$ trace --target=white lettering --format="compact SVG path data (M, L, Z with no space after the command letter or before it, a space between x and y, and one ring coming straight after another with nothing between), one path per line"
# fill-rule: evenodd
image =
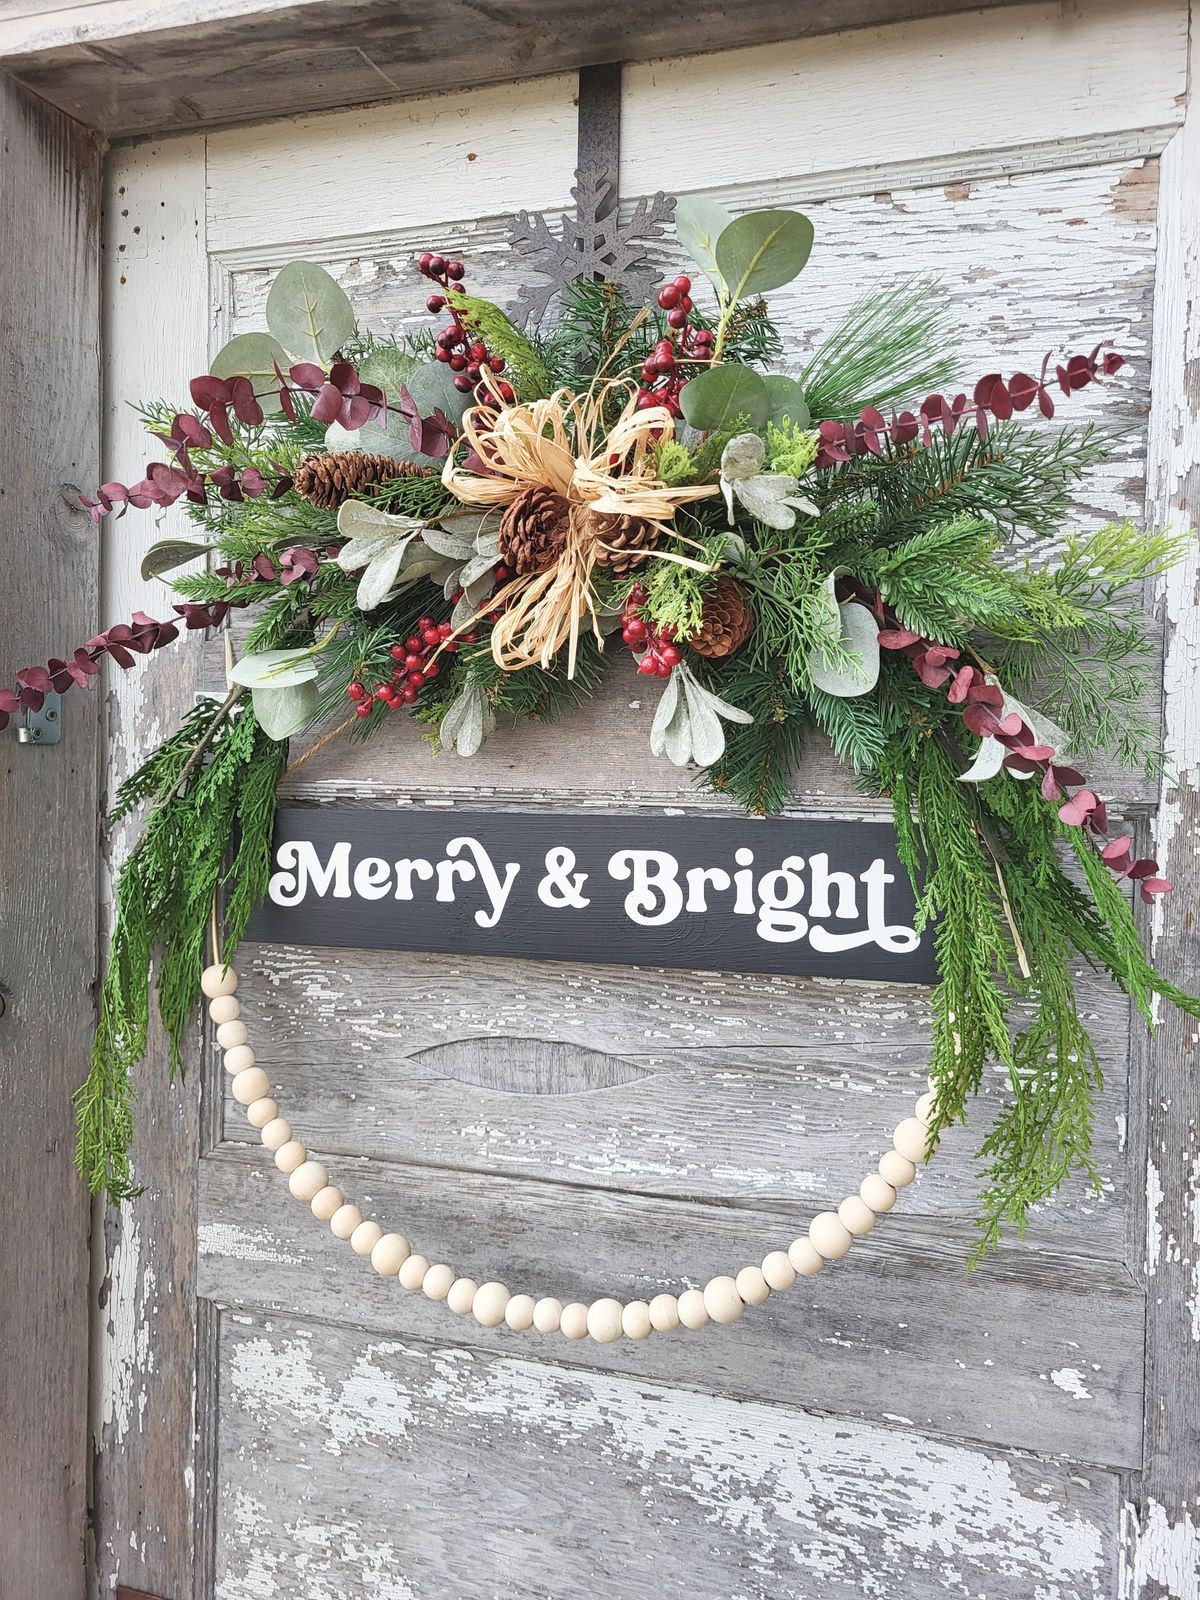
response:
M625 913L639 926L655 926L674 921L683 909L683 895L677 880L678 861L667 852L630 850L613 854L608 863L608 874L618 882L633 878L633 886L624 901Z
M709 884L717 891L728 890L731 884L730 874L721 868L690 868L685 874L688 890L685 910L690 913L706 913L708 909L706 891Z
M344 840L333 847L327 864L323 866L311 841L287 841L278 848L276 859L279 869L269 880L268 895L273 902L282 906L295 906L305 899L311 886L315 894L324 897L331 889L335 898L350 898L349 867L350 844Z
M390 881L392 869L388 862L376 857L365 857L356 865L353 876L353 885L354 893L363 899L376 900L386 898L390 893Z
M808 929L808 919L802 912L791 909L799 905L804 895L804 884L799 870L805 865L802 857L792 856L784 859L780 869L766 873L759 880L758 889L760 908L757 930L759 937L768 942L792 942L804 936Z
M446 848L448 856L454 857L464 850L470 851L474 857L481 881L488 896L490 910L478 909L473 916L477 925L483 928L491 928L498 924L520 867L518 862L506 862L503 880L499 877L488 853L475 839L464 836L450 841Z

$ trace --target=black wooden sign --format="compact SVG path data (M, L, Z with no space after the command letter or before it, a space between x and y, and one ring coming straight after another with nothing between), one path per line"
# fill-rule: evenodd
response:
M935 977L930 936L914 933L914 898L889 824L863 822L525 813L473 813L284 805L277 816L269 894L255 915L249 936L263 941L624 964L931 982Z

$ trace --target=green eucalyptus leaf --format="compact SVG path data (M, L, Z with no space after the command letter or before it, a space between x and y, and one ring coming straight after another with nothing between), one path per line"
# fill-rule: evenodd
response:
M401 387L406 385L420 363L418 358L394 345L380 345L372 349L358 365L360 379L382 388L391 403L396 402Z
M829 664L818 650L809 661L809 674L813 686L835 697L853 698L868 692L878 681L880 666L879 628L869 608L852 601L839 606L839 641L842 651L849 659L847 665Z
M266 332L252 332L235 336L219 351L210 364L209 371L220 379L243 375L251 381L265 416L279 416L283 414L276 397L278 388L275 365L286 374L290 361L281 344Z
M310 651L301 648L264 651L244 656L233 666L228 675L230 681L248 688L269 687L273 689L285 689L315 680L318 671L316 663Z
M735 219L720 235L715 250L716 261L734 301L779 287L795 278L806 265L813 243L813 224L800 213L784 210L767 210L747 214Z
M717 240L733 220L731 213L718 202L710 198L696 195L683 197L677 201L674 217L675 230L680 243L691 258L716 287L725 287L715 253Z
M711 432L730 427L744 416L755 429L766 426L770 408L768 393L762 377L751 369L734 362L726 362L709 368L685 384L680 393L680 404L687 422L698 431Z
M156 542L144 555L141 563L140 574L144 581L164 575L211 551L218 549L218 545L175 539Z
M783 374L767 374L763 379L768 392L770 407L769 421L777 426L781 426L785 419L789 419L796 428L808 428L810 421L810 412L802 386L798 381Z
M375 421L365 423L359 430L348 430L338 421L330 423L326 430L324 441L326 449L332 451L363 451L402 460L417 459L409 443L408 424L399 411L388 409L386 427Z
M278 741L286 740L301 731L319 715L320 697L318 686L314 680L285 687L256 687L252 689L252 705L255 718L268 738Z
M354 335L356 328L355 314L346 294L325 269L312 262L293 261L281 269L272 286L266 305L266 318L271 333L293 358L327 366L341 346Z

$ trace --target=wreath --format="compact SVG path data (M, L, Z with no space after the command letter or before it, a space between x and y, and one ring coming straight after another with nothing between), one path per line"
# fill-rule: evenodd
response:
M131 1195L132 1070L147 1048L152 962L173 1069L197 998L212 907L222 898L226 962L267 884L276 796L292 740L308 740L292 765L336 737L394 737L393 714L408 713L435 749L467 759L512 716L554 721L591 695L606 669L660 687L649 747L754 814L780 811L809 733L824 735L866 793L890 798L898 845L935 947L928 1151L997 1063L1008 1081L1004 1106L982 1145L978 1248L984 1251L1077 1168L1099 1185L1089 1153L1100 1063L1078 1008L1072 972L1080 962L1107 972L1150 1022L1156 994L1200 1016L1200 1003L1159 977L1142 951L1132 906L1172 887L1110 820L1085 767L1097 750L1159 774L1165 757L1139 706L1154 654L1142 600L1146 583L1181 555L1183 538L1121 524L1059 538L1072 490L1114 447L1093 425L1048 429L1059 399L1118 374L1123 358L1104 347L956 392L953 342L937 286L909 280L872 290L792 376L777 370L784 348L763 296L801 273L814 240L810 221L786 209L732 216L712 199L686 198L675 207L675 235L697 266L636 305L624 281L572 276L510 314L467 289L464 263L430 251L417 260L434 323L389 341L359 328L346 295L320 266L294 261L277 275L266 304L267 331L236 336L191 385L192 410L148 404L146 427L167 449L136 484L107 483L82 502L95 518L181 504L197 536L152 547L144 577L175 573L171 620L138 614L0 689L0 723L97 676L104 659L124 668L189 632L227 628L234 609L253 615L224 700L202 699L118 791L113 822L146 807L140 835L122 869L90 1070L77 1096L79 1173L115 1200ZM642 220L654 240L670 207L657 198Z

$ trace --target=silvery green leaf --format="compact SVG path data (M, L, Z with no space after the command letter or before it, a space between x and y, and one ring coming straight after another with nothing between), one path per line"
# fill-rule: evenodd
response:
M849 660L847 665L830 661L818 648L808 661L809 676L815 687L837 698L852 698L868 692L878 681L880 662L879 631L875 618L867 608L853 601L840 606L839 643Z
M666 731L674 716L679 703L679 684L677 672L672 672L661 695L650 729L649 743L652 754L659 757L664 753Z
M721 547L720 556L721 562L735 566L744 564L747 554L747 548L745 540L735 532L729 532L724 535L724 542Z
M355 334L356 325L353 309L345 293L325 269L312 262L294 260L282 268L276 277L266 302L266 320L272 336L295 358L327 366L340 347Z
M229 670L229 682L253 689L263 685L277 690L292 687L316 679L318 672L317 664L311 652L303 648L270 650L245 656Z
M688 254L714 285L723 287L724 281L716 262L716 243L721 234L733 219L731 213L717 201L705 196L693 195L680 198L676 203L674 221L677 238Z
M401 514L390 513L360 500L351 499L344 502L339 510L337 521L338 531L343 538L353 539L369 535L379 535L384 533L419 532L426 526L421 519Z
M319 688L314 680L285 687L256 685L251 692L252 708L256 720L268 738L278 741L285 740L302 731L319 714L320 700Z
M724 720L747 725L753 722L753 715L726 701L696 680L689 670L685 669L686 675L686 682L689 695L697 696L712 710Z
M733 482L733 491L737 498L757 520L772 528L785 530L795 525L797 501L793 497L799 483L794 477L778 474L763 474L759 476ZM800 501L801 506L808 507L812 502Z
M461 568L460 579L465 590L480 584L485 580L489 580L489 586L496 563L490 555L473 555Z
M265 332L252 332L235 336L218 352L209 365L208 371L215 377L246 376L254 386L265 417L282 416L277 397L280 384L275 374L276 365L286 374L290 363L287 355L278 341Z
M691 755L696 764L702 767L711 766L724 754L725 740L720 718L705 694L697 692L701 687L689 676L684 683L689 712Z
M422 532L422 541L431 549L446 557L454 559L461 563L470 559L474 553L474 540L455 531L449 531L436 525L427 525Z
M332 451L362 451L408 460L411 452L408 436L408 424L399 411L388 409L386 425L377 420L366 423L358 430L349 430L337 421L328 424L324 440L326 448Z
M465 590L454 604L450 620L455 630L466 627L476 612L477 607L471 600L468 594ZM452 586L444 598L449 599L453 590Z
M731 438L722 452L720 470L723 477L736 480L754 477L760 472L766 455L765 441L756 433L744 432Z
M687 766L692 760L692 730L690 709L685 696L681 695L672 717L664 731L663 750L669 762L679 767Z
M1002 716L1014 712L1022 717L1034 734L1036 742L1052 746L1058 755L1063 755L1071 748L1072 736L1039 710L1033 710L1011 696L1005 694ZM993 681L989 674L988 681Z
M475 754L495 725L495 715L487 696L479 685L468 682L442 718L438 732L439 743L446 749L453 749L464 758Z
M402 537L373 557L360 578L356 594L356 604L361 611L368 612L377 608L388 596L395 584L405 552L407 539Z
M831 647L837 644L841 635L841 614L836 595L837 580L849 570L843 566L837 566L826 575L818 591L804 601L814 623L825 635Z
M984 783L998 774L1008 751L996 738L989 737L981 740L980 747L970 767L960 775L960 781L972 783Z

